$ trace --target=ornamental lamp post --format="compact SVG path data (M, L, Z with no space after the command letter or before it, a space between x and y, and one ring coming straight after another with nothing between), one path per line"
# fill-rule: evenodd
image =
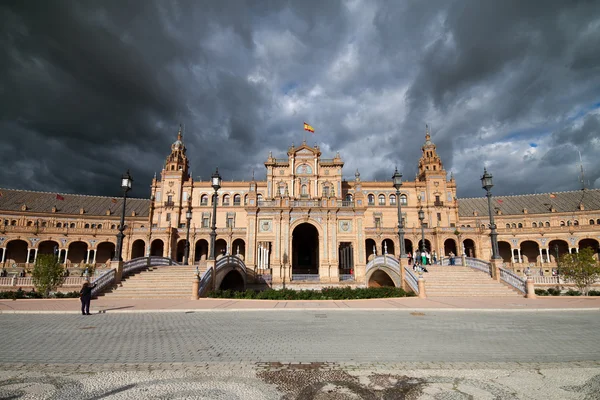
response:
M557 269L557 276L560 276L560 272L559 255L559 248L558 244L555 244L556 259Z
M501 256L499 254L497 238L496 226L494 221L494 217L492 211L492 194L490 190L493 186L492 175L488 173L486 168L484 168L484 173L481 179L482 184L482 188L486 190L486 195L488 199L488 208L490 220L490 227L491 231L490 233L492 248L492 259L501 259Z
M418 219L420 220L421 226L422 235L421 252L424 253L425 251L425 245L424 228L424 224L425 214L422 208L423 207L421 207L418 212Z
M402 185L402 174L398 172L397 167L392 177L393 185L396 190L396 198L398 209L398 232L400 248L400 254L399 258L406 258L404 238L404 227L401 209L400 192L400 188Z
M209 260L213 260L212 270L212 284L213 292L216 288L216 270L215 253L216 229L216 213L218 197L217 191L220 189L222 180L218 172L218 167L215 172L211 177L211 183L214 190L213 199L213 210L211 232L210 234L211 244Z
M128 169L126 174L122 176L121 181L121 187L123 191L123 204L121 218L119 228L118 227L119 232L117 235L117 242L115 254L112 261L122 261L122 252L123 240L125 236L123 232L125 229L125 216L126 206L127 192L132 189L132 184L133 180Z
M192 213L191 209L187 208L189 209L186 211L187 229L186 236L186 240L184 254L184 265L188 265L189 259L189 253L190 247L189 240L190 228L190 224L192 217Z

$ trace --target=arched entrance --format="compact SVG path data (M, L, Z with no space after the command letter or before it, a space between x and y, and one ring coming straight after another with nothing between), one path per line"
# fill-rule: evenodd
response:
M390 255L395 255L394 243L393 240L389 239L384 239L382 242L382 251Z
M408 239L404 239L405 245L405 250L406 254L412 254L413 252L413 246L412 241Z
M448 257L451 251L455 256L460 254L457 251L456 241L453 239L446 239L444 242L444 256Z
M241 255L244 259L245 257L245 243L243 239L235 239L233 242L232 246L232 250L231 252L235 255Z
M194 257L194 261L197 262L201 260L206 260L208 257L208 243L205 239L201 239L196 242L195 247Z
M85 264L86 262L88 245L86 242L78 241L69 243L68 250L67 260L72 264Z
M539 254L539 247L538 243L533 241L528 240L521 243L520 246L522 258L524 263L537 263L538 258Z
M395 287L394 281L392 279L387 273L381 270L376 270L371 276L368 283L368 287Z
M365 261L367 264L371 255L376 254L376 244L374 240L372 239L366 239L365 243L365 247L366 259Z
M502 258L504 262L511 262L512 260L512 252L510 243L504 241L500 241L498 242L499 254Z
M115 254L116 248L115 244L111 242L103 242L98 244L97 249L96 259L96 263L105 264L109 262L113 258Z
M215 243L215 258L216 258L220 255L225 255L227 251L227 243L225 239L217 239Z
M164 242L160 239L156 239L152 241L151 246L151 250L150 255L153 256L157 256L162 257L164 253Z
M597 240L586 238L588 239L584 239L579 242L579 250L581 250L588 247L592 249L593 250L595 259L598 259L599 248L599 244Z
M228 272L225 276L221 282L219 289L224 290L242 291L245 290L243 278L237 270L233 270Z
M475 244L473 240L471 239L464 239L463 243L465 254L467 257L476 258L477 256Z
M428 252L431 252L431 244L429 240L427 239L425 239L425 246L424 250ZM418 246L418 250L422 250L423 249L422 244L422 240L419 240Z
M569 254L569 245L565 240L553 240L549 242L548 247L550 251L551 260L557 263L557 253L559 260L565 254Z
M12 263L22 264L27 262L28 247L28 243L23 240L13 240L8 242L6 248L6 256L5 261L8 265L12 265Z
M315 226L309 223L302 223L295 228L293 232L292 249L292 274L319 274L319 234Z
M186 241L184 238L184 240L180 240L177 244L176 251L176 258L175 256L176 261L181 263L182 262L184 258Z
M132 246L132 250L131 257L133 259L143 257L145 257L145 244L144 240L140 239L138 239L133 242Z

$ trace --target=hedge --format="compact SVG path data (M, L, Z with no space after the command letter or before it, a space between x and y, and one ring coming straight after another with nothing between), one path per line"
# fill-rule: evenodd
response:
M393 287L361 288L352 289L351 287L335 288L330 287L319 290L302 290L298 291L289 289L269 289L262 291L249 290L243 291L219 290L209 293L207 297L216 298L255 299L282 300L337 300L360 299L385 298L396 297L411 297L415 294L411 292L407 292L400 288Z

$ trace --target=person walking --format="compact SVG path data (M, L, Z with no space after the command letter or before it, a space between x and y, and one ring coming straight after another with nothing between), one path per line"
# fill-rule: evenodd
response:
M89 311L91 300L92 295L92 291L96 286L96 284L92 285L87 281L85 281L79 293L80 294L81 306L82 315L91 315Z

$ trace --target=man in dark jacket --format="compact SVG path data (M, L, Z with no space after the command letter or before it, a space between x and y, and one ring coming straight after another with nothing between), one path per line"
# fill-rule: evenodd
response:
M92 285L87 281L85 281L80 291L80 298L82 306L81 307L82 315L91 315L89 311L93 288L97 285Z

